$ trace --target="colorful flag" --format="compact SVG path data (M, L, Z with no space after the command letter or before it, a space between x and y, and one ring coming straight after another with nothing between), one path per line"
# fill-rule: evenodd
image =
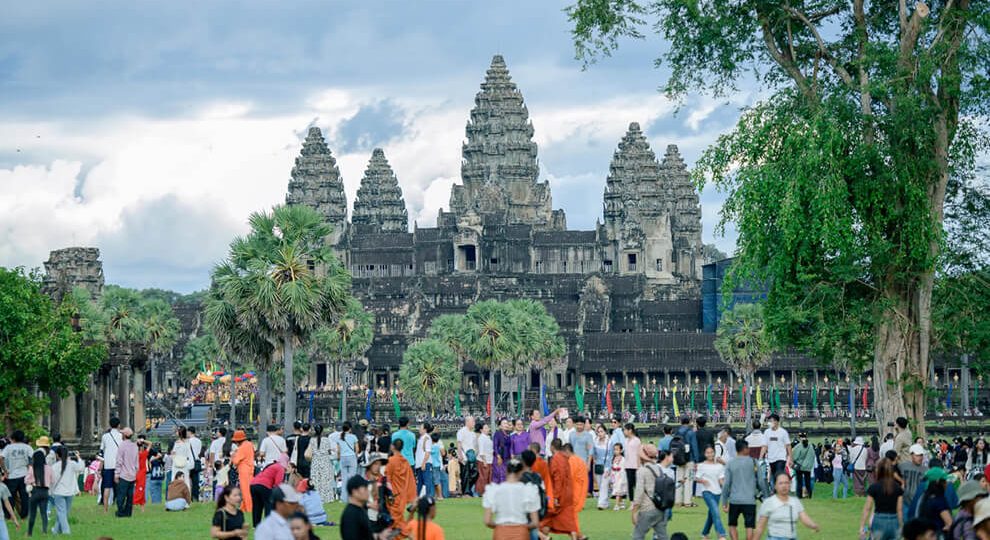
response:
M851 415L853 411L855 406L855 395L854 390L851 384L850 383L849 394L849 403L848 407Z
M397 394L394 388L392 390L391 396L394 412L394 416L396 422L401 415L400 406Z
M695 411L695 397L693 389L693 387L689 387L688 390L690 401L690 411Z
M706 400L707 414L711 416L713 409L712 386L709 382L706 389Z
M584 411L584 389L579 385L575 385L575 397L578 411Z
M835 406L835 387L830 386L829 389L829 399L830 409L834 412L836 407Z
M862 398L863 410L868 409L868 394L869 386L867 383L867 385L863 387L862 394Z
M756 399L757 407L758 411L763 409L762 395L762 391L760 386L757 386L756 391Z
M741 412L740 416L745 418L747 413L745 405L745 400L747 395L748 389L744 383L740 388L740 408Z
M600 410L606 410L607 406L607 389L608 385L603 383L600 398Z
M459 392L455 392L454 401L454 411L457 416L461 416L461 405L459 396Z
M674 414L675 418L680 416L678 404L677 399L677 389L676 385L673 389L672 397L673 401L673 406Z
M817 385L814 385L812 395L812 407L816 412L818 409L818 390Z
M728 407L728 385L724 385L723 387L722 408L723 411L727 411Z
M659 391L655 389L654 391L653 398L654 410L655 412L659 412Z
M625 405L624 400L625 402L626 389L624 386L621 390L620 399L620 412L624 412L625 410Z
M610 383L605 386L605 395L606 407L609 415L613 414L613 406L611 396L611 385Z
M488 397L486 404L486 413L488 417L492 416L493 403L493 398L494 392L489 392Z
M249 423L253 423L254 421L253 412L253 408L255 399L255 395L253 392L250 396L249 415Z
M365 418L370 422L372 419L371 401L373 392L371 388L368 388L366 395Z
M546 390L546 385L542 383L541 388L541 394L540 399L541 409L544 416L548 415L550 411Z

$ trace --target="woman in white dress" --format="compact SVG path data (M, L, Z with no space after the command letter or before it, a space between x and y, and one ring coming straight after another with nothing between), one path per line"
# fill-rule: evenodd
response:
M171 450L173 478L178 471L184 472L183 479L191 491L190 472L194 466L195 456L188 438L187 430L185 426L179 426L177 429L177 438Z
M309 446L312 450L311 465L311 478L322 501L325 504L336 500L336 484L334 476L334 470L330 455L331 445L328 437L322 437L323 427L318 424L315 428L315 434Z

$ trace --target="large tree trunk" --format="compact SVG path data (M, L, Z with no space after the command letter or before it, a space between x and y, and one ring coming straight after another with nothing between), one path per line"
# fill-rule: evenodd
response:
M236 372L232 363L230 369L230 384L229 407L230 412L229 417L229 430L237 430L236 415Z
M497 425L495 425L496 409L497 404L495 398L495 371L494 368L489 370L489 394L488 398L491 404L491 412L489 420L493 433Z
M258 390L260 405L259 404L258 423L259 426L257 431L259 443L265 436L267 427L271 422L271 413L272 397L270 385L270 375L267 368L257 369Z
M292 425L296 418L296 390L294 381L293 364L293 338L291 334L286 334L283 338L283 364L285 412L283 425L287 434L292 431Z

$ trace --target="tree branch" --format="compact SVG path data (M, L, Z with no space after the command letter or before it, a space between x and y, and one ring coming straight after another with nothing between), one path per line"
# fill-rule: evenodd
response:
M795 82L803 94L811 101L817 101L817 97L810 87L808 83L807 79L793 60L788 54L780 50L774 40L769 21L765 14L760 14L759 19L763 34L763 38L769 53L776 63L782 67Z
M854 0L853 7L855 24L859 40L858 59L858 66L861 112L866 118L872 118L872 97L869 86L869 76L866 66L866 52L869 36L866 21L864 5L864 0ZM864 140L868 145L874 143L873 123L867 120L864 124Z
M915 5L915 9L907 23L902 28L898 65L903 74L913 73L912 63L913 52L917 44L920 33L922 20L928 16L929 12L929 8L924 2L919 0ZM906 0L901 0L902 5Z
M849 88L855 89L855 84L849 72L839 64L835 57L829 52L826 44L820 34L818 30L805 14L798 10L789 6L782 6L782 8L806 26L813 35L824 58L837 74Z

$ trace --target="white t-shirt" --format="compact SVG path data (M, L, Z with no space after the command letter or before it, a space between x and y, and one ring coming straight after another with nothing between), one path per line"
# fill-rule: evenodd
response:
M768 517L768 537L796 538L796 526L800 513L804 511L802 503L795 497L789 497L787 502L782 501L777 495L773 495L762 503L758 512L758 518Z
M216 460L221 457L223 446L226 441L226 437L218 437L211 442L208 452L212 455L212 459ZM212 466L212 463L208 464Z
M893 439L889 440L890 441L885 441L880 445L879 450L879 454L881 458L885 456L887 451L894 450L894 443Z
M263 439L259 447L259 451L264 454L263 465L267 465L276 461L276 460L281 453L287 453L287 447L284 438L276 434L269 434Z
M8 479L14 479L22 478L27 475L28 469L33 451L31 447L24 443L13 443L4 448L1 455L3 456L6 468L8 469Z
M696 478L699 482L701 490L709 492L716 495L720 495L722 491L720 480L724 479L725 475L725 469L724 465L718 463L712 464L705 462L697 464ZM702 484L701 479L707 480Z
M733 437L729 436L725 442L727 459L726 461L729 461L737 456L736 446L736 442Z
M575 428L571 428L559 431L559 437L561 440L562 444L566 444L570 443L571 436L576 432Z
M74 496L80 493L77 479L85 470L85 466L81 462L70 459L66 461L66 470L62 472L62 465L61 461L57 461L52 467L52 485L50 489L51 495L66 496Z
M430 434L422 434L418 440L414 458L417 468L424 468L424 464L429 463L431 448L432 450L432 440Z
M490 436L482 433L478 435L478 460L488 464L493 464L493 442Z
M765 436L760 430L755 430L748 435L745 439L750 449L752 449L765 447L767 445L767 441Z
M108 432L103 434L100 449L102 450L104 459L104 469L116 469L117 454L119 446L123 439L119 430L112 429Z
M869 450L866 445L855 445L850 447L849 452L851 460L854 460L854 470L867 470L867 464L866 466Z
M536 486L531 484L505 482L500 484L491 484L486 488L482 503L484 509L491 509L494 516L493 520L496 525L524 525L529 523L528 515L533 512L538 512L540 508L539 494Z
M770 462L783 461L787 459L787 449L790 445L791 441L788 432L783 427L779 427L775 430L771 429L766 430L765 436L767 441L767 460Z
M196 459L199 459L202 449L203 445L202 440L192 434L189 439L189 443L193 453Z
M478 449L478 439L477 434L466 426L462 426L458 431L456 435L456 439L460 446L461 450L464 454L458 457L465 458L468 450L474 450L477 455Z

